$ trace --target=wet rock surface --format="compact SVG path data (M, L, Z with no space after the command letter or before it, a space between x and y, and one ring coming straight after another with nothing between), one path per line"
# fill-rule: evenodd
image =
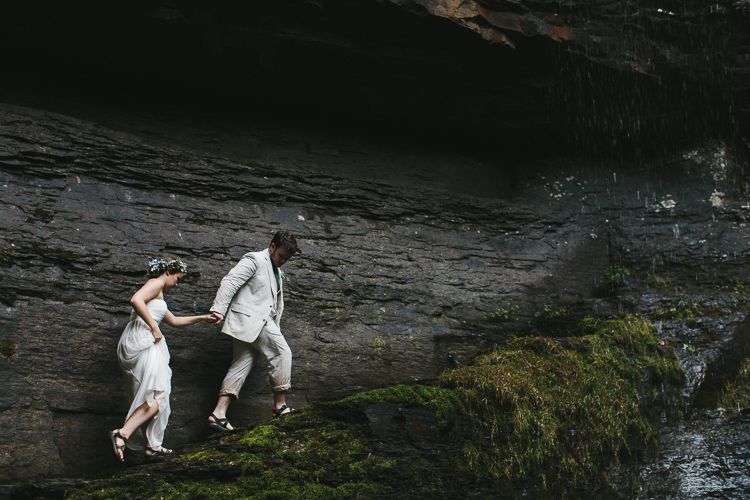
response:
M717 397L729 375L737 372L741 363L750 353L750 340L747 313L738 309L738 300L745 301L745 295L731 292L699 293L684 292L680 294L668 295L645 294L638 297L620 297L621 303L637 313L650 318L658 330L663 343L673 345L686 379L681 391L684 400L679 406L684 405L688 408L714 408ZM690 319L675 317L690 315Z
M606 313L625 307L647 315L665 306L660 301L701 301L686 290L703 268L705 286L725 282L743 269L746 256L746 229L740 202L715 206L716 174L726 168L724 149L716 145L685 153L679 160L658 168L601 169L584 163L532 163L498 180L507 197L486 198L462 183L456 193L442 183L466 177L444 164L380 153L403 167L392 177L372 179L377 160L362 159L364 165L350 177L342 174L337 160L321 160L316 153L297 153L304 165L202 154L179 147L179 139L154 141L70 117L5 106L1 116L3 213L2 336L15 346L12 355L0 358L3 379L10 382L3 394L3 474L10 482L38 476L87 474L101 469L110 451L105 431L118 426L127 410L114 350L128 314L127 299L143 281L142 264L152 255L175 254L188 261L192 274L166 299L175 315L207 311L220 278L245 251L262 247L280 226L299 233L304 253L286 266L288 307L283 326L295 357L292 407L395 383L428 379L505 338L502 331L534 331L533 318L567 307ZM206 437L202 424L230 358L230 342L212 327L203 325L165 333L172 355L174 401L167 442L177 445ZM701 319L688 331L662 320L664 339L676 345L701 337L700 326L724 340L698 354L688 395L691 399L716 360L735 350L745 322L726 296L720 319ZM236 426L269 418L269 395L264 368L253 372L229 417ZM630 286L639 297L656 273L676 288L662 291L659 297L627 300L627 288L606 300L583 300L607 292L607 271L613 264L633 270ZM489 314L511 301L520 307L520 320L501 324ZM438 182L415 185L408 179L432 171Z
M679 356L687 378L677 405L687 418L679 429L666 416L660 469L646 457L636 487L665 499L685 494L680 485L695 474L691 456L718 473L695 487L705 497L742 498L743 418L728 422L700 416L749 350L744 282L750 233L746 147L748 102L748 5L745 1L696 2L414 2L397 0L354 4L343 2L170 2L93 5L36 1L0 7L0 63L12 77L0 80L0 446L0 484L95 474L107 469L111 451L105 432L120 425L127 409L114 348L129 316L128 298L144 281L145 260L165 254L186 259L191 274L165 299L178 316L206 312L222 277L245 252L263 248L280 227L297 232L304 252L285 266L287 307L282 326L294 354L292 407L392 384L429 379L513 334L533 335L560 316L636 312L650 318ZM168 445L181 446L207 438L203 425L231 356L231 343L212 326L200 325L166 332L174 374ZM421 453L417 430L430 427L430 417L385 406L363 410L374 435L387 437L381 451ZM242 427L270 417L270 394L263 365L257 367L229 414L232 423ZM38 494L56 496L70 483L57 479ZM518 305L516 322L491 314ZM572 160L559 152L574 151L594 160ZM413 431L409 444L393 438ZM695 437L692 450L679 435Z
M735 499L746 498L750 493L750 480L748 476L748 461L750 457L750 441L748 437L750 418L746 415L727 421L713 411L696 417L688 423L676 426L670 425L662 427L658 454L649 454L643 457L643 464L640 471L633 471L629 484L622 486L626 498L645 498L657 500L683 498Z

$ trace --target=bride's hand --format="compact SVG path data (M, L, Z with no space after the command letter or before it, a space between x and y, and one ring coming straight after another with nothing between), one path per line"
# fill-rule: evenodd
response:
M214 321L214 319L213 315L209 314L207 315L205 315L201 316L201 320L204 321L210 321L210 322Z
M151 329L156 343L160 342L163 338L163 336L160 331L158 327Z
M223 321L224 319L223 315L222 315L217 312L213 312L212 311L211 316L214 321L213 325L217 325Z

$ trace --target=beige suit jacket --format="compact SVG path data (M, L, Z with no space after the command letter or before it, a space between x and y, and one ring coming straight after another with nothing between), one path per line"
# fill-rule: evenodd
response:
M279 282L278 300L273 268L268 250L246 253L235 267L223 278L210 311L220 313L225 319L222 332L235 338L249 343L255 341L266 323L271 320L279 327L283 309L283 286L281 278Z

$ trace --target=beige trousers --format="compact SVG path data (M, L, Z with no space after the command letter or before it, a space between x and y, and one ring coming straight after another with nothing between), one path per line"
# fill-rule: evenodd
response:
M270 366L269 376L271 387L274 392L282 392L290 389L292 358L292 353L283 335L275 323L269 321L254 342L249 343L233 338L233 360L220 389L219 396L232 396L237 399L240 391L259 354L263 355L267 360Z

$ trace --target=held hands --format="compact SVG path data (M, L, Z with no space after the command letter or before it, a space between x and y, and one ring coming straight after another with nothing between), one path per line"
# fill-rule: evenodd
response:
M209 316L214 323L212 324L217 325L223 321L224 317L220 314L216 312L212 312Z
M200 320L203 321L208 321L213 322L215 318L214 317L212 314L208 314L200 317Z

